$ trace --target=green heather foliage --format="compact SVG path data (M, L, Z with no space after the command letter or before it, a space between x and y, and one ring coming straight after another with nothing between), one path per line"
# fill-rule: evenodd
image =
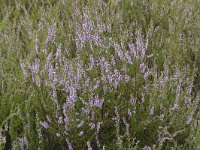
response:
M60 150L69 149L80 150L84 149L93 150L101 149L108 150L168 150L172 149L183 150L200 150L200 36L200 0L194 0L59 0L0 0L0 149L27 150Z

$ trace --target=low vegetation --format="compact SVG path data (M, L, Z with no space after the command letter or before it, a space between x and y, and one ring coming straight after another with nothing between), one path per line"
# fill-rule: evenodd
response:
M146 150L167 150L171 149L184 150L195 150L200 149L200 66L200 17L199 0L163 0L55 0L0 0L0 137L0 149L27 150L59 150L70 149L79 150L83 149L94 150L100 149L109 150L139 149Z

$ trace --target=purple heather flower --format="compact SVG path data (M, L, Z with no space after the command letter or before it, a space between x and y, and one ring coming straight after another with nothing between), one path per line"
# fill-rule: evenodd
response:
M35 59L34 63L32 64L31 68L30 68L33 74L37 74L39 72L40 60L39 59Z
M92 97L90 101L90 107L99 107L101 110L102 106L102 105L104 101L103 99L99 99L99 96L97 95L94 96L96 97Z
M92 70L94 68L95 64L93 55L90 55L90 63L89 70Z
M115 78L119 78L120 76L120 72L116 69L115 68L114 73Z
M120 59L121 61L123 58L123 52L124 51L120 50L120 46L116 43L114 43L114 45L115 51Z
M39 42L38 35L36 35L36 43L35 47L36 51L36 55L40 54L39 53L38 46Z
M144 146L142 150L151 150L151 147L147 146L145 146L145 148Z
M186 105L191 104L191 97L187 97L186 95L185 100L185 104L188 104Z
M123 65L121 71L125 73L127 70L126 65Z
M107 73L110 71L110 65L106 60L103 64L103 66L106 74Z
M111 58L111 62L114 67L116 64L116 62L114 56L112 54Z
M44 127L46 129L50 128L49 127L49 124L45 121L41 122L43 121L40 121L40 125Z
M27 142L25 138L18 138L19 146L20 146L20 150L24 150L25 148L25 144L26 146Z
M164 118L164 114L161 114L159 118L161 119L159 120L163 120Z
M83 119L77 126L79 129L84 123Z
M28 74L25 68L25 65L23 60L21 60L20 63L21 68L23 72L24 78L27 78L28 76Z
M52 53L49 53L46 60L45 68L47 71L50 66L51 65Z
M69 121L67 115L64 120L65 124L68 125Z
M92 150L92 148L89 141L88 143L87 141L88 150Z
M127 84L131 79L131 77L127 75L124 76L124 80Z
M129 48L131 52L136 60L139 60L138 52L137 51L134 44L132 42L130 45L129 43Z
M140 63L140 68L142 73L145 73L146 67L144 63L142 63L141 65Z
M148 70L144 73L144 79L147 80L149 76L150 74L151 76L152 72Z
M61 62L62 57L60 56L62 56L61 49L61 44L57 46L56 53L56 59L57 59Z
M132 115L132 113L129 107L128 112L128 114L131 118Z
M47 35L46 43L50 42L54 42L56 35L56 23L55 23L49 27L48 30L48 37Z
M95 128L95 124L93 123L89 123L90 128L93 129Z
M82 107L82 113L83 115L86 114L88 115L89 113L89 109L86 107Z
M131 57L127 51L125 54L125 56L129 64L133 64Z
M115 80L114 79L112 75L108 75L107 77L110 84L113 84L111 83Z
M72 144L70 143L68 139L65 140L67 141L69 150L73 150Z

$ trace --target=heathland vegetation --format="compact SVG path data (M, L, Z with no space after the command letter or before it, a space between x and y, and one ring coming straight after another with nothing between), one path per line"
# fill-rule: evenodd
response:
M0 0L0 149L27 150L60 150L69 149L80 150L84 149L93 150L101 149L108 150L141 150L196 150L200 149L200 66L200 0L89 0Z

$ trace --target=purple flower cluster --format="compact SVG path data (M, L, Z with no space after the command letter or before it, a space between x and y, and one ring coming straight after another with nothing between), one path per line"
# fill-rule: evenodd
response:
M168 68L164 67L163 71L158 73L155 67L150 68L146 59L155 56L152 54L147 57L148 49L148 34L144 35L139 28L136 32L135 43L129 43L121 37L120 42L111 37L104 37L102 33L107 32L111 33L112 29L111 24L103 23L101 19L96 13L92 14L85 10L83 14L78 10L74 10L78 13L72 17L75 23L75 29L74 42L76 50L72 49L75 54L72 59L68 56L70 50L60 43L55 42L56 38L57 28L56 24L49 26L47 36L44 45L41 49L46 51L40 54L39 37L36 35L36 44L35 49L36 53L36 57L33 62L26 63L22 60L20 63L25 80L31 75L32 82L36 84L38 89L44 89L46 88L49 94L47 98L54 104L55 108L50 109L54 111L49 117L49 114L45 114L47 121L40 121L39 124L45 129L49 129L51 121L55 121L61 129L65 130L66 134L74 127L78 130L77 137L82 137L86 134L85 127L89 128L89 130L94 131L96 135L96 141L97 147L101 148L101 142L99 138L99 134L102 122L101 118L107 117L103 107L105 103L108 104L112 101L123 101L128 104L126 113L129 118L133 117L136 113L138 107L145 104L149 96L150 98L148 112L151 117L157 116L161 121L165 119L165 113L161 112L157 114L157 109L154 105L154 99L157 99L156 95L167 93L160 93L174 77L178 84L173 85L176 89L175 93L174 108L178 108L181 95L183 91L180 70L177 68L174 74L170 76ZM185 103L191 104L190 96L193 86L193 80L188 77L187 82ZM153 76L153 87L160 94L153 93L148 81L149 75ZM116 113L117 117L116 124L120 125L120 115L116 107ZM137 80L140 80L139 75L142 75L143 85L137 85ZM55 44L55 50L48 50L49 44ZM191 114L186 121L188 125L192 120L193 114ZM56 131L56 136L59 137L63 135L61 131ZM125 119L123 120L126 125L128 136L128 131L129 125ZM87 143L88 150L92 150L89 140ZM69 149L73 149L71 143L67 140ZM147 145L142 149L150 149ZM73 115L80 119L73 118ZM92 19L95 15L96 20ZM127 86L131 85L131 89ZM70 45L70 42L65 45ZM115 93L114 96L109 96ZM140 72L134 72L132 70ZM109 97L107 100L105 97ZM138 100L140 101L138 106ZM119 137L119 143L121 141Z

